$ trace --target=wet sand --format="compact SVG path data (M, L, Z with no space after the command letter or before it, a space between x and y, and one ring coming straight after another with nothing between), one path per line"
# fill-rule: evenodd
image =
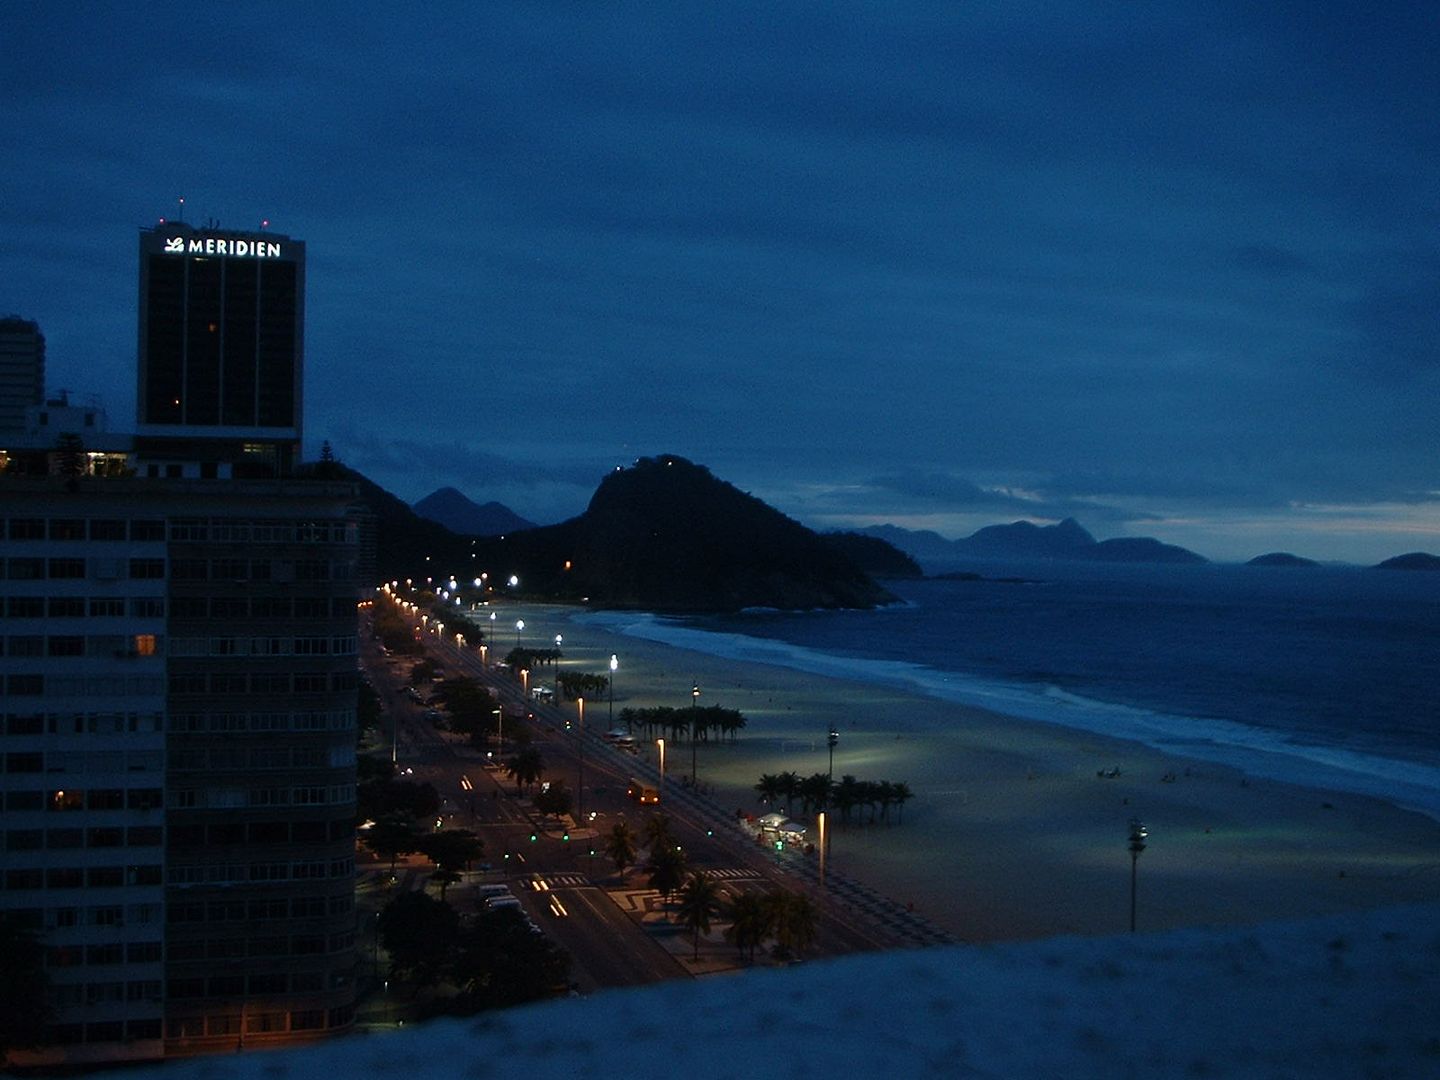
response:
M1151 834L1138 862L1137 923L1139 930L1249 923L1440 899L1440 823L1375 799L1290 785L1077 730L1002 715L898 690L760 664L732 661L571 621L573 609L523 605L501 611L526 620L525 638L547 642L564 635L562 670L606 674L611 653L619 655L613 709L690 705L692 684L701 686L703 704L739 709L748 722L737 743L700 743L698 777L722 807L765 812L754 787L761 774L791 770L803 776L828 770L827 731L839 732L833 776L906 783L915 795L896 820L833 829L830 866L907 905L962 940L985 941L1124 931L1129 926L1131 871L1128 821L1139 817ZM666 754L671 778L690 772L690 745L681 742ZM605 730L609 699L587 703L587 726ZM1118 767L1119 777L1096 776Z

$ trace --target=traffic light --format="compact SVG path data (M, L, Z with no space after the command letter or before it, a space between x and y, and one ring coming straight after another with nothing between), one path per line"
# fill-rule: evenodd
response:
M532 832L529 836L530 843L534 843L538 841L538 835L536 832Z
M569 842L570 838L570 833L567 831L562 834L562 842Z

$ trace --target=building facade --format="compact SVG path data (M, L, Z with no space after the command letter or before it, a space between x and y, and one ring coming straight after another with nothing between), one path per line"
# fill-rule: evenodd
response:
M156 475L176 475L180 463L196 463L205 477L286 475L298 459L302 435L305 256L305 243L280 234L197 229L182 223L163 223L140 234L136 448L156 467Z
M14 315L0 318L0 433L20 432L25 428L27 408L41 404L45 399L45 339L36 323Z
M196 1053L307 1040L346 1029L354 1018L354 868L357 545L351 485L290 480L217 483L184 480L0 478L0 849L0 908L43 934L55 1021L36 1063L107 1061Z

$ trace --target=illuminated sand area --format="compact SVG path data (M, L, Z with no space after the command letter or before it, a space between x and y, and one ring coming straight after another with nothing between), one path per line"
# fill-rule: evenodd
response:
M1143 930L1303 917L1440 898L1440 822L1376 799L1295 786L1058 725L1022 720L885 687L721 658L572 621L570 609L524 605L527 637L547 641L564 634L562 670L605 673L611 653L619 655L614 709L690 705L692 684L701 686L703 703L738 709L748 720L737 744L702 743L698 749L699 778L722 808L763 812L754 785L762 773L827 771L827 730L839 732L833 776L906 783L914 793L899 823L856 824L833 830L830 867L906 904L962 941L1007 940L1066 933L1099 934L1128 929L1130 896L1129 819L1142 819L1150 834L1138 866L1137 925ZM683 742L670 747L666 769L672 783L690 771L690 746ZM607 727L608 699L589 703L587 726ZM655 761L653 745L640 752Z

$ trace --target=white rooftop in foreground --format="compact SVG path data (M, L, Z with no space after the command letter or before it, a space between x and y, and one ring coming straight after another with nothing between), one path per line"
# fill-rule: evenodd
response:
M1111 1078L1440 1076L1440 910L1440 903L1315 921L1246 928L889 953L593 996L380 1035L357 1036L304 1051L198 1059L153 1070L126 1070L127 1079L320 1077L435 1080L458 1078L680 1077L686 1079L784 1077L788 1080L936 1076Z

